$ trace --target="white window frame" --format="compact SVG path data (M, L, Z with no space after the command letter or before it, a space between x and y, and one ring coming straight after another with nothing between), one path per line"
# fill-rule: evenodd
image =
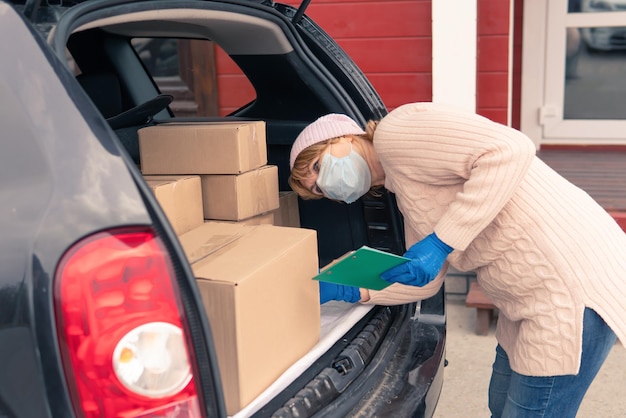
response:
M576 27L626 26L626 12L591 13L567 14L567 0L553 0L547 1L525 0L522 54L521 130L533 139L537 147L546 144L603 145L626 144L626 120L603 120L563 119L563 108L565 61L565 27Z

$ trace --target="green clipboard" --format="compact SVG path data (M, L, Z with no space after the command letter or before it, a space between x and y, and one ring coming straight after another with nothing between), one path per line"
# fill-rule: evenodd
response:
M367 246L364 246L355 251L348 253L342 257L335 263L327 267L312 279L315 280L358 287L375 290L381 290L390 285L391 283L385 281L380 278L380 274L392 267L404 263L409 260L408 258L372 248Z

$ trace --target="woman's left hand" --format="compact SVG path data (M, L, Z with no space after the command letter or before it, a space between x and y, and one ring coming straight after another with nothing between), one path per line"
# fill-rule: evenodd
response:
M394 267L381 274L381 279L389 282L422 287L432 281L437 275L441 269L448 255L453 249L438 238L434 232L412 246L403 256L411 259L407 262Z

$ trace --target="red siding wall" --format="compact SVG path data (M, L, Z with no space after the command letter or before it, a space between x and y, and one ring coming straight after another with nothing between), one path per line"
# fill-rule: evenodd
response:
M515 129L520 129L521 107L521 90L522 68L522 50L523 28L523 0L515 0L513 8L514 6L513 49L512 88L511 96L512 95L511 124Z
M370 0L349 1L313 0L308 8L306 13L322 27L352 58L364 72L390 110L404 103L415 101L431 101L432 95L431 0L374 1ZM242 77L238 69L222 51L216 51L220 115L224 115L255 97L252 87L247 84L241 87ZM300 0L289 0L284 2L296 6L300 4Z
M509 64L508 62L509 50L509 1L497 0L477 0L477 55L476 106L477 112L495 121L507 124Z
M431 0L405 0L385 1L363 0L346 1L328 0L313 0L306 12L350 55L372 83L390 110L404 103L415 101L430 101L432 97L432 25ZM509 13L510 2L505 0L477 0L477 57L476 104L477 112L498 122L507 123L508 106L509 52ZM255 98L253 90L237 68L222 51L216 51L217 71L220 115L226 114ZM515 1L514 64L512 125L519 125L519 98L521 63L521 32L522 0ZM301 0L286 0L285 3L297 6Z
M256 95L252 86L239 68L220 48L215 47L216 73L219 116L223 116L228 114L254 99Z

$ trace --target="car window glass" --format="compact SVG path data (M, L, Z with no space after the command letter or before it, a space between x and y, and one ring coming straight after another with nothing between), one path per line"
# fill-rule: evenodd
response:
M252 85L232 59L216 43L206 40L179 39L173 38L136 38L131 41L134 48L157 85L161 93L174 95L174 101L170 107L176 117L205 116L222 116L243 107L255 99L256 95ZM220 87L230 92L237 91L238 95L220 95Z

